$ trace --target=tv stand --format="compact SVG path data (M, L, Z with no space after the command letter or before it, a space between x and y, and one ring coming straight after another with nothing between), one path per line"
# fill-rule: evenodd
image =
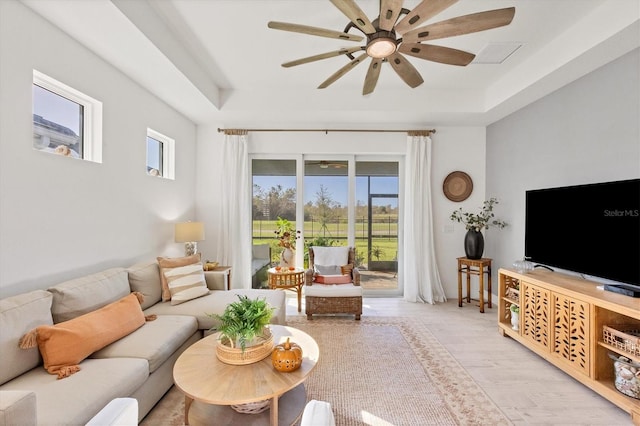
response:
M622 355L636 362L640 362L640 356L631 354L606 343L603 338L603 326L630 325L640 327L640 305L637 299L598 288L598 283L559 273L538 269L526 274L507 269L499 269L499 298L498 321L500 333L515 340L630 414L634 424L640 425L640 399L636 399L619 392L614 385L615 377L613 363L608 354ZM512 329L510 305L519 307L519 330Z

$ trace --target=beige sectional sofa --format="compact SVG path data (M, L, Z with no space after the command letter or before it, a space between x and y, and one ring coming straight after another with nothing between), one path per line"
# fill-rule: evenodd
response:
M286 324L285 296L283 292L267 290L236 290L224 291L224 276L213 272L204 272L209 294L177 305L161 301L160 271L157 262L147 262L134 265L129 268L114 268L62 283L45 290L38 290L0 300L0 425L84 425L115 397L134 397L138 402L140 420L144 417L173 384L172 369L177 358L185 349L202 337L215 324L209 314L222 313L227 304L237 300L238 293L263 298L276 309L271 322L278 324ZM55 324L87 314L121 299L132 292L140 292L145 296L141 304L144 315L156 315L157 319L147 322L135 331L95 352L79 364L81 371L61 379L44 369L41 355L37 347L29 349L19 349L20 338L37 326Z

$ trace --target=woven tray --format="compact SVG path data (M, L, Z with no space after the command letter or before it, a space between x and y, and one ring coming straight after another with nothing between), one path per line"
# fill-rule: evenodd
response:
M636 325L621 325L609 326L603 325L603 338L604 342L623 351L635 356L640 356L640 326Z
M216 347L216 354L219 360L224 363L234 365L246 365L260 361L270 355L274 347L273 338L270 330L266 329L263 339L260 344L246 347L244 351L240 348L233 348L228 345L228 339L225 337L218 341Z

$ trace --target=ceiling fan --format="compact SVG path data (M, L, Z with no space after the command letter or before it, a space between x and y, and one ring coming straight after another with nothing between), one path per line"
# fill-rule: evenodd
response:
M492 29L510 24L515 14L515 7L492 10L457 17L419 27L424 22L456 3L459 0L423 0L412 10L402 8L403 0L380 0L380 15L371 22L354 0L330 0L350 21L343 32L297 24L272 21L268 23L268 28L348 41L360 42L365 38L361 35L348 33L352 28L356 28L366 36L366 45L349 48L345 48L284 63L282 67L290 67L338 56L346 55L351 61L329 77L318 88L326 88L370 56L371 60L364 82L363 95L372 93L377 83L382 63L388 62L404 82L412 88L419 86L424 81L419 73L403 54L445 64L466 66L475 58L474 54L461 50L429 44L423 44L422 42ZM356 57L353 54L359 51L365 51Z
M316 165L321 168L323 169L332 168L344 168L348 167L347 162L341 162L319 161L309 161L305 164L312 165Z

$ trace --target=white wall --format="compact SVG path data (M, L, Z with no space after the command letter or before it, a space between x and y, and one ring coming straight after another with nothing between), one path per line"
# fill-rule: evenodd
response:
M438 128L434 138L432 187L434 198L434 226L438 264L447 297L457 297L456 257L464 256L463 244L464 228L456 223L453 233L444 233L444 226L453 224L449 219L450 212L462 205L471 207L481 205L484 198L485 148L485 127ZM249 149L250 153L279 154L361 154L391 156L404 155L406 151L406 133L378 133L302 132L254 132L249 135ZM212 124L198 128L198 144L197 213L198 219L204 221L207 231L207 240L199 244L204 257L215 259L215 235L219 204L234 200L220 200L218 192L219 175L225 171L217 155L225 135L217 132L217 128L225 126ZM470 198L463 203L454 203L445 198L442 191L442 183L447 174L456 170L466 171L474 181L474 190Z
M182 255L183 247L173 242L173 222L192 218L195 214L195 154L196 126L67 35L17 1L0 1L0 294L4 296L51 285L67 279L113 266L128 266L138 259L152 259L159 255ZM99 164L42 153L32 149L32 109L31 88L34 68L103 102L103 163ZM176 140L176 180L172 181L146 176L146 130L148 126Z
M502 230L493 232L489 238L488 255L494 258L494 275L499 267L510 267L514 261L524 255L525 190L620 180L640 177L640 81L638 73L640 69L640 50L637 49L511 115L487 127L487 194L500 197L501 202L498 212L512 225Z

